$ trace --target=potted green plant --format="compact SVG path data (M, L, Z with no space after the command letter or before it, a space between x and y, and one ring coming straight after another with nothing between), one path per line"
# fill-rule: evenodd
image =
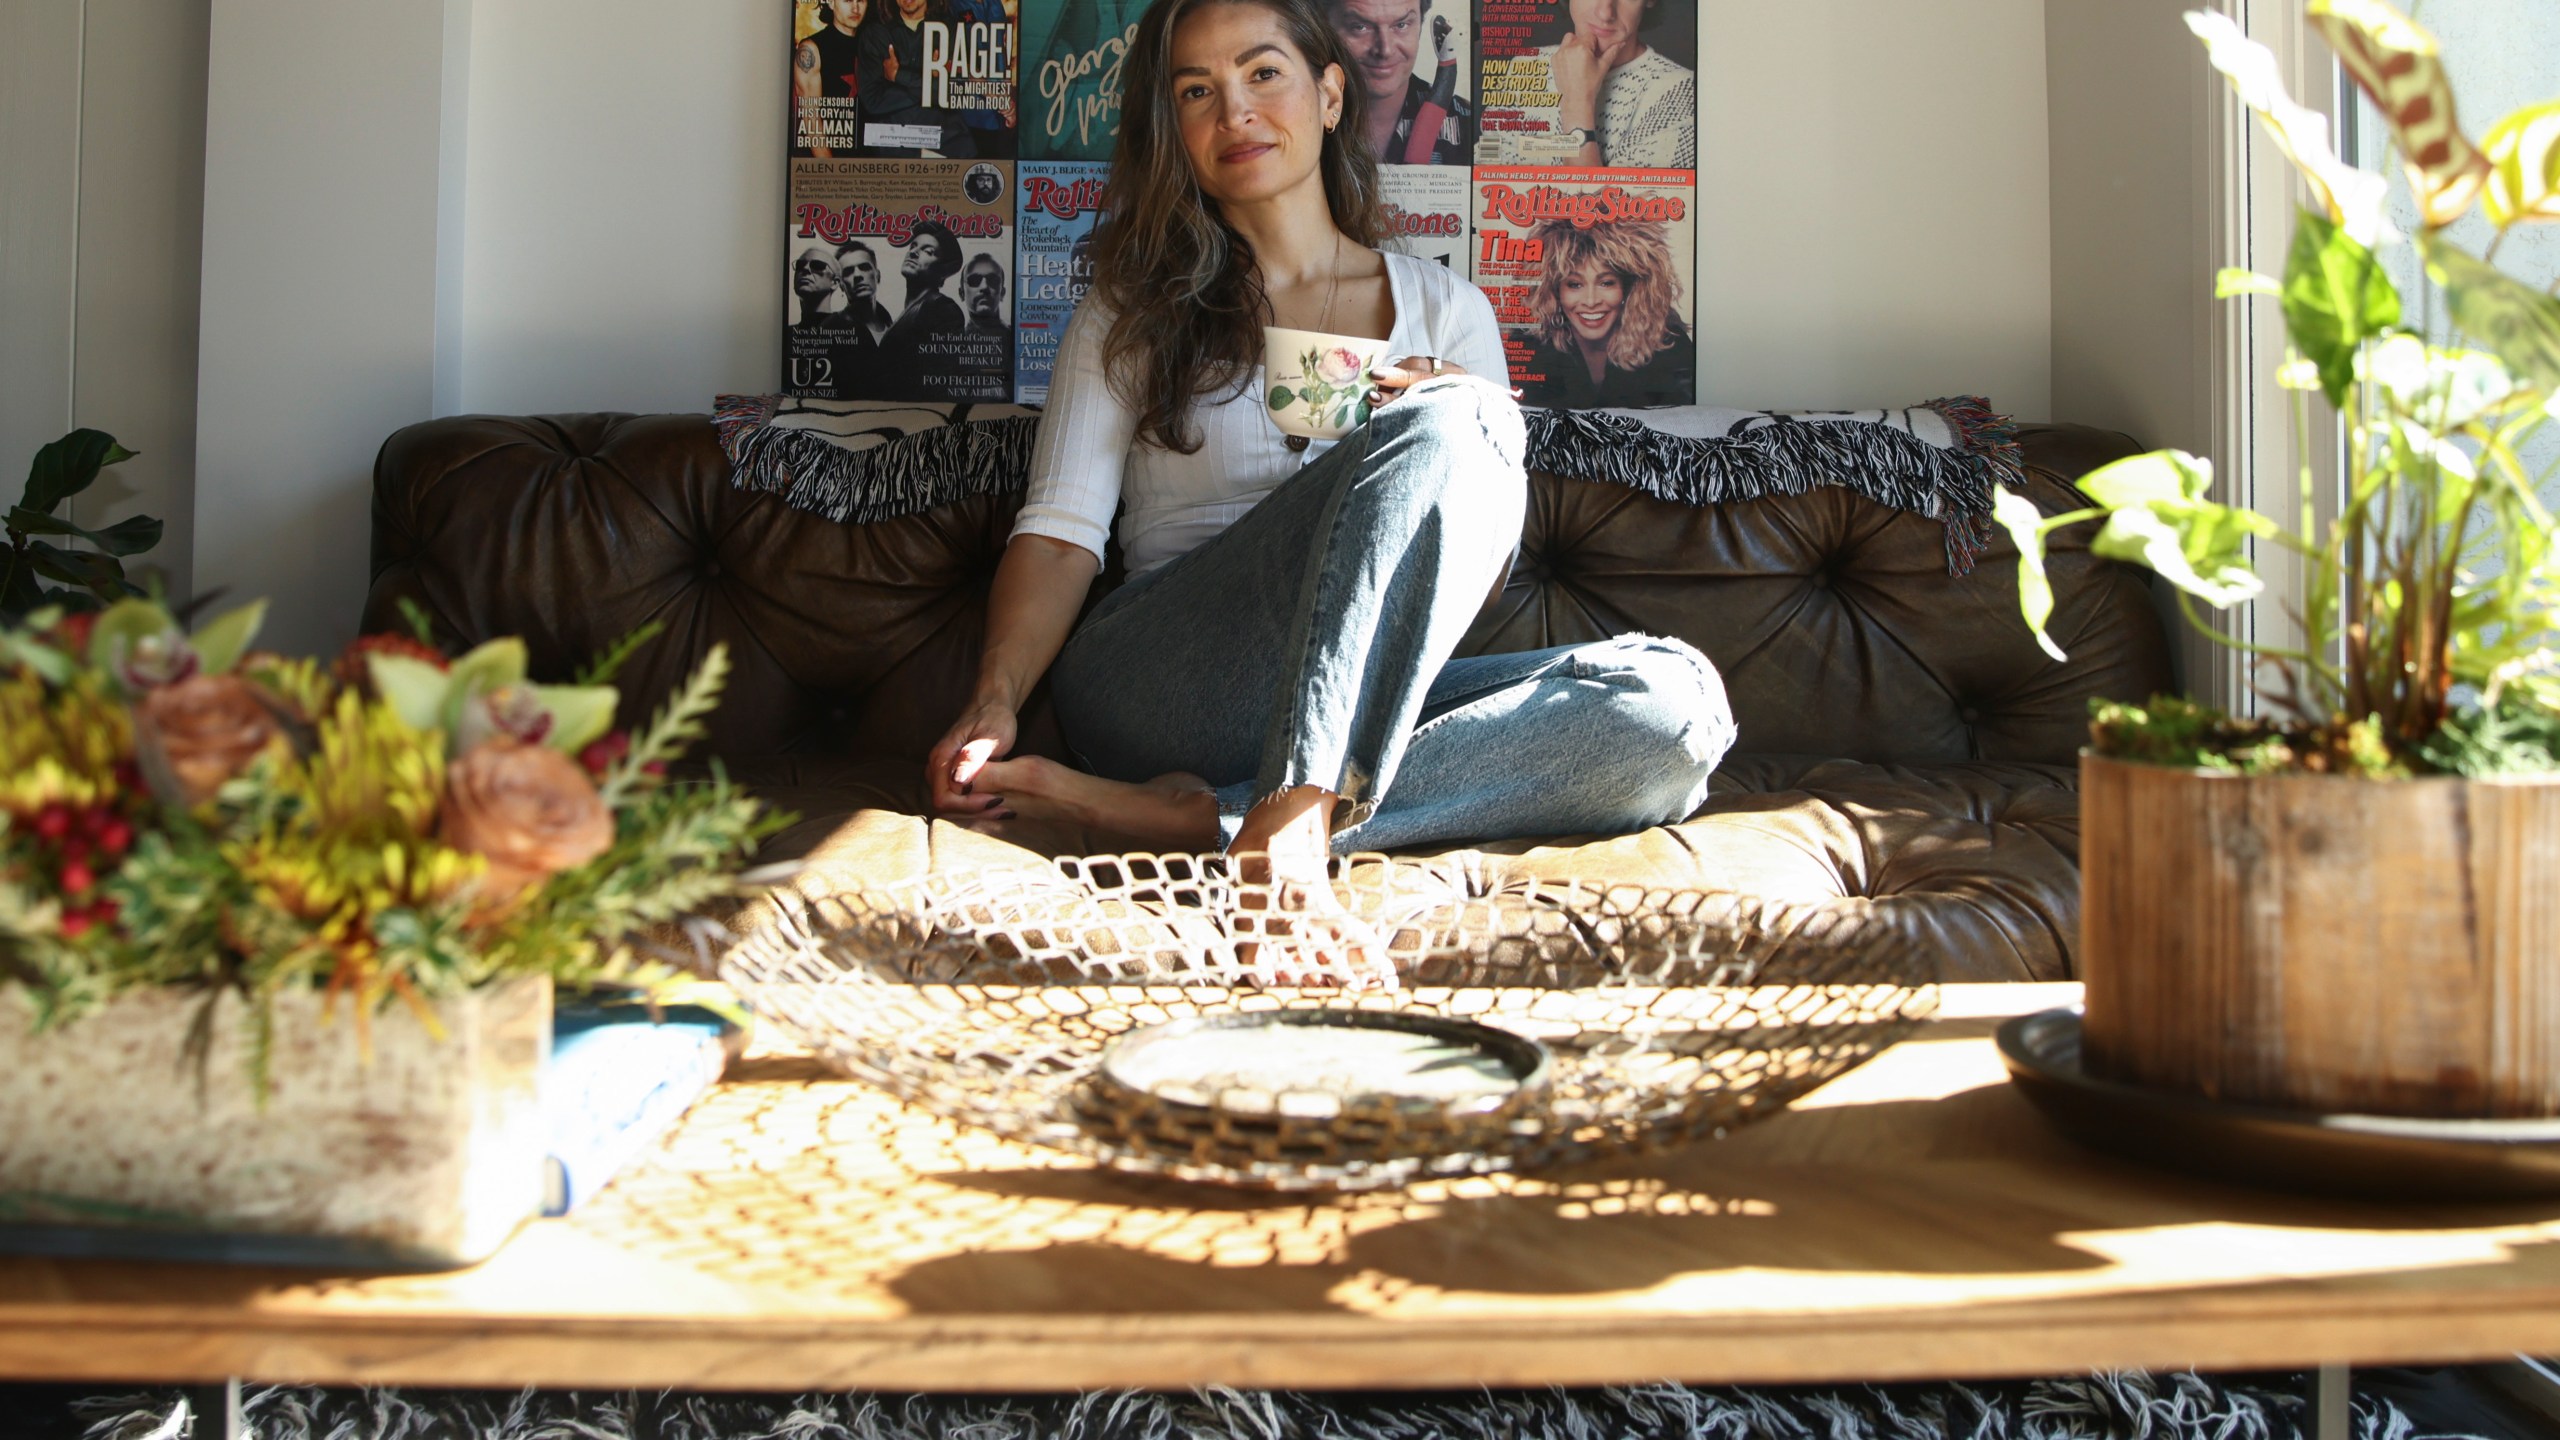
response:
M104 431L76 429L38 450L18 503L0 517L0 536L7 543L0 555L0 619L16 621L45 606L87 611L142 593L125 577L121 560L149 551L163 537L163 521L138 515L97 530L84 528L55 513L67 502L91 487L104 468L136 457Z
M723 777L669 784L664 764L698 735L726 674L720 648L636 734L615 731L617 647L575 685L531 684L522 643L501 639L449 660L416 638L368 636L332 665L251 650L263 603L187 630L157 603L125 599L96 614L45 610L0 635L0 1074L0 1222L318 1237L380 1261L451 1265L484 1257L540 1205L542 1147L534 1087L549 1041L553 982L671 983L675 972L636 953L642 933L743 889L738 862L779 823Z
M2291 550L2307 574L2298 648L2255 648L2268 716L2245 722L2177 700L2097 707L2082 771L2084 1058L2094 1073L2188 1093L2310 1110L2481 1117L2560 1114L2560 664L2549 646L2560 585L2551 514L2522 456L2560 397L2560 301L2454 244L2445 229L2481 205L2502 242L2516 226L2560 218L2560 101L2518 111L2474 142L2461 130L2435 39L2383 0L2310 0L2307 15L2387 121L2422 223L2405 238L2387 221L2385 177L2348 166L2331 150L2326 121L2285 96L2274 57L2219 14L2188 14L2211 59L2301 172L2309 190L2281 277L2224 271L2219 296L2279 305L2292 349L2281 376L2305 433L2310 393L2324 394L2345 425L2345 477L2335 522L2317 532L2312 472L2304 468L2300 530L2212 500L2209 463L2173 450L2133 457L2086 477L2087 508L2047 517L2018 495L1999 496L1998 519L2020 545L2022 609L2049 651L2043 540L2061 527L2103 520L2092 549L2154 570L2201 629L2194 601L2227 607L2259 596L2249 545ZM2424 262L2423 294L2402 295L2378 252L2405 242Z

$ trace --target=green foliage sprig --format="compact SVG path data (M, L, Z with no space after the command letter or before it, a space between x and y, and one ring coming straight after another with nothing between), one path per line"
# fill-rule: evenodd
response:
M2560 219L2560 100L2505 118L2477 145L2460 129L2436 40L2384 0L2308 0L2307 15L2387 119L2423 223L2414 244L2426 275L2414 313L2378 256L2399 239L2384 213L2384 177L2346 165L2331 151L2326 120L2285 95L2276 58L2215 12L2187 14L2211 59L2297 167L2315 203L2302 211L2281 278L2228 270L2216 279L2217 296L2243 303L2271 297L2281 310L2292 349L2278 382L2292 392L2300 467L2300 528L2214 500L2211 463L2177 451L2156 451L2099 469L2081 483L2090 505L2048 517L2019 494L1999 493L1994 516L2019 543L2021 611L2048 652L2053 596L2043 568L2046 540L2062 528L2101 520L2091 551L2148 567L2179 591L2181 609L2200 631L2260 662L2262 694L2287 721L2292 768L2390 774L2560 769L2560 752L2545 739L2560 729L2560 553L2539 477L2519 457L2560 407L2560 300L2497 268L2495 252L2515 226ZM2308 577L2304 595L2286 605L2306 639L2299 649L2239 643L2204 623L2193 602L2225 607L2254 600L2264 587L2248 556L2262 542L2293 552ZM2337 519L2319 534L2309 413L2312 392L2341 412L2347 468ZM2460 249L2444 230L2483 205L2498 239L2479 257ZM2143 728L2099 725L2095 745L2136 744Z

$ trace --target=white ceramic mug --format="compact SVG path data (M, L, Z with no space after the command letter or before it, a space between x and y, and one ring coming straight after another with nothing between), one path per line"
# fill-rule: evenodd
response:
M1334 439L1350 432L1369 417L1366 395L1373 384L1369 372L1386 360L1387 340L1266 325L1264 399L1275 425L1285 433L1316 439Z

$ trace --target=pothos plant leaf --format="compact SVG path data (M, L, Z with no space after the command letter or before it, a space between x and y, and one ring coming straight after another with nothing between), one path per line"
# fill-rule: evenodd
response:
M2114 511L2091 544L2092 553L2145 566L2176 587L2220 608L2255 598L2264 584L2249 567L2245 548L2251 539L2276 534L2275 523L2252 511L2206 502L2187 505L2135 505Z
M2279 299L2294 346L2317 367L2324 393L2333 406L2342 405L2348 387L2354 379L2355 356L2361 344L2401 321L2400 297L2372 251L2324 217L2306 209L2300 212Z
M2131 457L2100 468L2080 481L2082 492L2111 513L2091 545L2092 553L2145 566L2179 588L2220 608L2253 597L2263 586L2246 561L2248 541L2276 533L2275 523L2258 514L2209 500L2214 472L2209 461L2172 449Z
M2055 594L2045 568L2044 515L2027 497L2001 486L1994 488L1993 519L2011 536L2019 551L2018 591L2021 613L2042 650L2055 661L2067 660L2067 655L2050 636L2047 628L2055 607Z
M2210 65L2225 75L2239 100L2258 117L2267 133L2294 165L2326 214L2365 244L2378 244L2396 234L2386 215L2387 187L2381 177L2343 163L2331 145L2329 118L2294 101L2284 87L2281 62L2269 48L2249 38L2232 18L2212 10L2192 10L2183 17L2190 29L2206 46Z

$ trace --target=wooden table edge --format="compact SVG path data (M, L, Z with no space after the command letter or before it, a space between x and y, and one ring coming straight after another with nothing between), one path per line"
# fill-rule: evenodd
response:
M2372 1297L2306 1296L2288 1287L2283 1294L2209 1296L2224 1303L2128 1317L2120 1301L2048 1301L1939 1310L1401 1322L1354 1316L1092 1317L1067 1325L1027 1316L907 1317L884 1320L667 1319L289 1316L214 1333L179 1316L57 1314L37 1322L0 1319L0 1379L197 1382L235 1377L270 1382L474 1387L1051 1391L1122 1387L1403 1388L1630 1384L1673 1379L1700 1384L1808 1384L2030 1376L2105 1368L2290 1369L2337 1362L2444 1365L2560 1351L2560 1296L2428 1296L2433 1303L2374 1306Z

